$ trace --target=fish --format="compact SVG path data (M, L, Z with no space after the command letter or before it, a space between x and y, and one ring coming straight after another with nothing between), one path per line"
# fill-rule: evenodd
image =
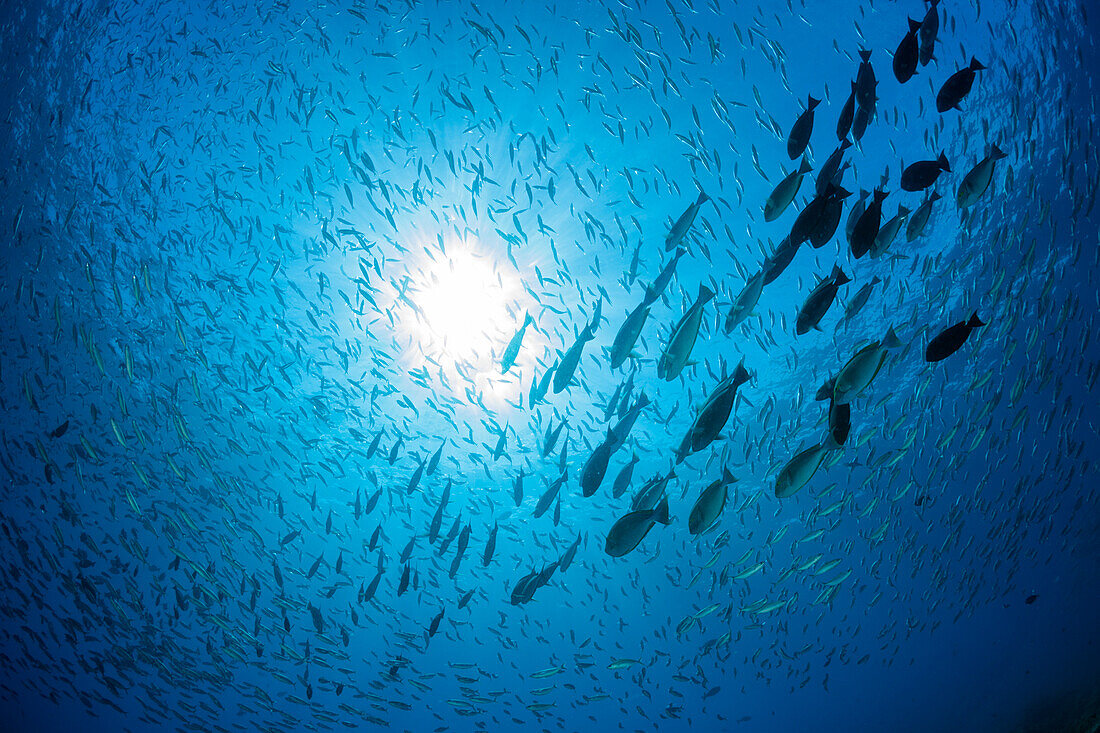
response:
M849 93L838 117L837 125L835 130L838 141L842 142L846 140L851 131L853 123L855 110L855 83L853 80L850 84Z
M592 452L583 467L580 478L580 482L583 497L591 497L598 489L606 473L609 461L616 447L616 438L613 430L609 428L605 438Z
M845 228L845 232L846 238L850 247L855 226L865 209L870 192L861 189L858 199L852 206L846 219Z
M926 66L933 58L935 42L938 34L939 27L938 0L930 0L930 6L921 22L918 34L919 42L919 61L921 66Z
M714 440L725 426L731 413L738 387L748 381L750 377L742 359L729 377L724 375L722 380L717 384L699 410L684 438L677 455L681 460L689 454L703 450Z
M860 142L867 128L876 115L877 111L877 99L871 101L870 106L857 106L854 114L851 133L854 141Z
M584 345L595 337L591 323L587 323L576 337L573 345L565 352L561 354L553 375L553 392L557 394L563 391L572 382L575 371L580 362Z
M872 258L879 258L893 243L910 212L906 207L899 205L896 215L881 226L869 253Z
M513 498L515 506L518 507L522 505L523 499L523 486L524 470L521 468L513 483Z
M926 347L925 360L930 363L941 361L955 353L968 339L973 329L987 325L978 316L976 310L968 320L959 322L945 329L932 339Z
M965 209L977 202L987 190L991 182L996 162L1008 156L994 144L987 155L965 175L958 188L956 199L958 208Z
M677 265L681 258L685 255L687 250L684 248L677 248L673 254L662 269L658 276L647 289L646 296L653 303L663 295L674 274Z
M548 456L552 453L561 433L567 422L566 420L562 420L555 429L553 428L552 423L548 424L542 445L541 454L544 458Z
M936 160L922 160L911 164L904 169L900 182L901 188L906 191L913 192L921 191L933 185L942 172L952 172L945 154L942 152Z
M959 105L970 92L976 77L976 72L987 69L976 58L972 57L969 65L953 74L941 87L937 94L936 101L937 109L941 114L951 109L960 109Z
M485 548L482 559L482 566L487 567L489 566L495 553L498 530L498 525L495 521Z
M739 324L751 315L758 302L763 290L765 273L763 268L747 280L741 291L728 311L724 320L724 333L729 334Z
M851 281L838 265L835 265L829 277L823 279L810 293L799 310L796 319L796 334L801 335L816 327L834 301L840 286Z
M850 404L846 403L842 404L838 404L830 400L828 416L828 423L829 437L836 446L843 446L846 442L850 431L851 423L851 419Z
M630 354L642 331L655 298L651 289L647 287L644 299L634 310L630 312L614 338L610 351L609 360L611 368L616 369L622 365Z
M826 193L830 184L839 187L843 171L841 165L845 153L852 144L849 140L843 139L826 160L819 170L815 183L815 189L818 194Z
M521 326L510 340L502 356L501 363L501 373L505 374L511 369L515 362L519 352L526 329L533 323L534 319L529 313L527 313Z
M67 431L69 429L70 421L66 420L55 428L49 432L48 436L53 439L61 438Z
M701 284L696 299L672 330L658 363L658 377L670 382L679 375L689 358L697 339L701 321L703 307L716 295L705 285Z
M931 215L932 205L941 198L940 194L934 192L918 207L908 221L906 228L906 241L912 242L923 234L926 228Z
M788 237L791 242L800 245L809 240L825 211L829 198L834 194L835 188L830 184L825 192L814 196L799 213L792 225L790 233Z
M608 534L605 544L605 553L612 557L622 557L634 550L657 523L667 525L671 523L667 497L663 497L655 508L636 510L628 513L615 522Z
M672 226L665 239L665 250L670 251L677 248L690 229L701 207L709 200L709 196L701 190L695 202L688 206Z
M911 79L916 72L919 58L919 45L918 34L922 27L922 22L909 18L908 23L909 29L899 44L895 52L892 63L893 71L899 83L904 84Z
M814 110L822 100L813 98L810 94L807 101L806 109L800 114L790 131L787 140L787 154L791 160L799 158L807 148L811 137L814 121Z
M653 508L664 494L668 483L675 477L675 473L671 471L667 474L657 474L647 481L632 498L631 505L631 510L641 510Z
M881 280L878 276L874 276L870 282L863 285L857 293L846 303L844 316L842 318L842 323L846 325L852 321L865 305L869 298L874 285L878 284Z
M871 50L863 49L858 52L861 60L857 73L854 90L855 102L858 108L865 110L872 110L875 106L877 82L873 68L870 62Z
M892 327L889 327L885 336L880 340L871 343L857 351L838 372L834 383L833 402L837 404L847 404L871 384L881 368L889 351L902 346Z
M738 480L723 466L722 477L705 487L697 498L689 514L688 523L689 532L693 535L699 535L713 524L721 514L726 504L729 485Z
M769 284L779 277L789 265L797 252L801 242L794 242L788 235L780 243L766 260L763 267L764 275L763 281L764 285Z
M764 208L764 221L771 222L778 218L789 206L797 194L805 175L811 171L812 167L807 159L803 156L798 168L787 175L777 184L767 198Z
M539 518L548 510L555 499L556 499L561 488L567 479L568 471L566 470L556 479L550 484L539 500L533 514L534 518Z
M831 240L839 226L842 215L843 201L850 196L850 192L840 187L830 184L820 215L809 233L809 242L813 248L818 249L822 247Z
M631 481L634 469L640 459L636 452L629 461L621 468L614 481L612 494L614 499L620 498L627 490Z
M851 240L851 250L854 257L861 258L870 251L878 234L881 224L881 213L882 203L888 194L880 189L876 188L873 193L872 199L856 222L852 232Z
M819 468L825 456L834 447L828 440L805 449L793 456L781 469L776 478L774 492L776 497L782 499L791 497L806 485Z

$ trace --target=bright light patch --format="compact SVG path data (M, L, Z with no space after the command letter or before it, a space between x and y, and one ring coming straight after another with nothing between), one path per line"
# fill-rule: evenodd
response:
M509 310L509 304L514 297L517 284L514 278L500 273L488 258L460 245L429 264L419 279L411 284L408 298L416 307L420 346L426 355L435 357L444 356L457 362L466 362L480 370L486 368L495 350L499 352L501 335L505 327L512 327L514 319Z

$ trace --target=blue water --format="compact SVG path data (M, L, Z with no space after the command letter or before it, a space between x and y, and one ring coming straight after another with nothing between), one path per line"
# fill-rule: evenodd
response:
M1095 11L1087 4L941 3L934 58L903 85L890 70L892 55L923 3L706 3L252 4L5 4L0 11L2 193L0 536L0 730L543 730L932 731L1093 730L1100 703L1100 496L1097 479L1098 251ZM877 109L839 182L849 192L838 231L821 249L805 243L741 324L726 334L723 319L746 282L790 231L829 153L862 49L871 49ZM776 478L793 455L824 440L828 402L813 399L824 382L891 326L901 342L851 405L851 434L792 497L775 498ZM854 258L844 225L861 192L885 188L882 222L925 199L898 186L905 165L943 153L951 163L924 233L908 242L905 227L882 256ZM609 366L613 338L670 258L665 235L701 190L709 196L682 241L684 253L623 367ZM604 544L646 480L668 474L669 525L658 524L623 558L609 557ZM750 373L717 440L678 463L676 450L711 391L742 359ZM814 167L787 211L766 223L763 202L792 169L785 139L809 96L820 99L806 160ZM714 290L684 372L669 382L658 377L659 358L702 284ZM581 495L583 466L617 419L644 391L645 406L592 497ZM852 279L813 331L795 335L796 316L813 287L837 265ZM568 388L531 405L531 391L589 323L595 330ZM713 528L693 537L686 522L697 496L726 469L737 479ZM983 196L964 212L955 204L959 184L995 143L1004 153ZM928 341L977 310L985 324L945 361L925 363ZM959 110L935 111L936 91L974 56L985 65ZM502 375L503 350L530 313L515 365ZM845 305L877 276L867 305L844 323ZM564 474L559 499L536 519L539 497ZM613 497L613 480L638 456L627 494ZM545 570L532 596L514 598L521 578ZM451 489L433 543L428 536L447 484ZM546 457L546 433L567 423Z

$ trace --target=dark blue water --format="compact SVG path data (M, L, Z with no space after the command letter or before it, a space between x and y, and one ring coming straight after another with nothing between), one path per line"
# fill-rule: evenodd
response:
M2 193L0 540L2 730L397 730L1094 731L1100 709L1097 347L1098 274L1095 14L1088 4L940 4L930 62L901 84L891 60L923 2L778 4L213 4L6 4L0 13ZM829 193L842 203L836 234L803 243L738 324L724 328L731 307L813 201L817 174L838 144L838 124L866 49L878 84L860 93L866 125ZM819 100L805 158L811 169L787 210L765 222L764 201L798 162L786 141L809 96ZM708 397L742 360L749 374L711 443L678 455ZM858 258L846 229L850 211L884 189L881 224L908 208L898 235ZM897 338L849 399L825 383L892 328ZM716 294L701 305L698 340L666 381L673 331L704 286ZM795 333L811 290L838 266L849 280L812 329ZM726 470L736 479L706 532L688 531L697 497ZM932 338L976 312L984 324L943 361L925 361ZM902 170L943 152L951 167L924 193L901 190ZM975 57L984 67L957 109L936 111L937 92ZM650 314L621 366L612 367L612 346L629 313L646 301ZM662 292L647 291L675 255L665 240L700 191L710 197L683 223L680 260ZM1001 150L986 191L962 208L957 192L994 145ZM621 558L610 556L625 517L640 506L644 538ZM778 499L795 455L819 444L822 463ZM828 442L830 403L851 410L847 440ZM552 383L579 337L588 335L572 378ZM940 195L922 232L906 228L929 193ZM532 319L506 372L501 360L527 313ZM636 456L627 491L615 497L612 484ZM670 477L662 494L638 495L653 477ZM602 481L589 458L612 445ZM865 307L851 303L873 281ZM640 406L629 430L618 419Z

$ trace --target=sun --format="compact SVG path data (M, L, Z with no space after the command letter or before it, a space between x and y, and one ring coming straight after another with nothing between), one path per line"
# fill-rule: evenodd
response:
M466 363L480 370L487 367L500 347L502 334L513 325L514 304L519 287L515 276L506 273L486 254L480 253L466 242L437 253L415 275L409 286L408 298L416 315L416 336L426 356Z

